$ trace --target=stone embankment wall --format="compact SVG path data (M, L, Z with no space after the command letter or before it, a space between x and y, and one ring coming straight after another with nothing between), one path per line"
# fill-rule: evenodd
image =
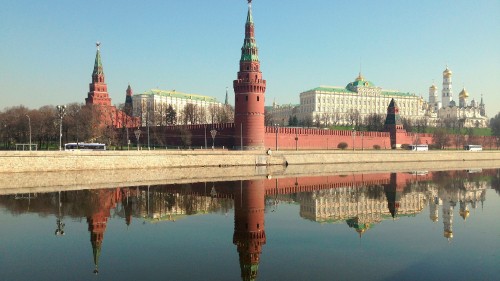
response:
M68 171L109 170L132 169L157 169L207 167L267 166L280 165L337 164L368 163L388 163L419 162L428 163L431 167L437 162L445 163L451 161L492 161L500 160L500 151L480 151L476 152L459 150L455 151L403 151L399 150L365 151L272 151L268 154L264 151L239 151L213 150L175 151L114 151L92 152L77 151L45 152L40 151L34 152L0 152L0 173Z

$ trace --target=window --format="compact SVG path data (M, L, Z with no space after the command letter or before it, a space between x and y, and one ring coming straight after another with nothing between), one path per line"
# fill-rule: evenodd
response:
M246 101L248 101L248 95L244 98L246 98Z
M261 100L260 99L259 95L258 97L257 95L257 101Z

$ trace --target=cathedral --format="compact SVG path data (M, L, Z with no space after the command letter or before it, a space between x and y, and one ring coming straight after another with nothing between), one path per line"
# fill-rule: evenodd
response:
M458 104L453 100L452 79L452 72L447 66L443 73L442 96L441 103L438 99L438 89L434 84L429 88L428 115L437 124L442 123L444 124L454 122L458 122L458 127L471 128L473 127L484 128L488 126L488 118L486 115L485 106L482 96L479 104L474 98L468 103L469 94L464 87L459 94L459 99Z

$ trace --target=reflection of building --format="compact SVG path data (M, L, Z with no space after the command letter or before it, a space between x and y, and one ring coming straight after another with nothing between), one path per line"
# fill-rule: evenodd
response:
M90 233L90 238L92 246L95 268L94 273L98 274L98 264L102 246L105 230L106 232L107 221L110 216L110 210L116 207L117 202L121 201L121 192L117 189L112 189L110 190L101 190L93 192L91 196L95 205L92 205L92 209L87 217L88 229Z
M242 280L256 280L262 247L266 242L266 237L264 227L265 195L264 180L252 180L250 181L242 181L240 186L234 186L235 190L234 200L235 206L235 228L233 238L233 243L237 246L237 250L239 254L239 258Z
M395 218L397 216L414 215L420 213L425 205L425 195L418 192L403 192L406 185L406 181L402 181L398 182L397 174L391 174L391 181L383 186L378 186L354 187L348 184L344 187L339 188L315 191L308 193L299 193L298 200L301 205L300 210L300 216L318 222L341 222L346 221L348 225L356 230L360 235L370 228L374 224L381 222L382 220Z

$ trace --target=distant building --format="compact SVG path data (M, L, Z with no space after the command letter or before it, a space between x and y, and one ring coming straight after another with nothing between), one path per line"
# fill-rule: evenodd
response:
M299 106L297 116L299 120L312 120L312 123L326 125L355 125L361 122L368 116L372 114L380 114L385 115L387 106L393 98L397 100L400 108L400 113L402 117L412 120L416 120L425 117L425 111L424 100L420 97L414 94L391 90L386 90L376 86L371 82L365 79L360 73L356 79L345 87L325 86L321 86L301 93Z
M196 112L196 123L191 117L186 124L195 124L212 123L212 117L218 112L225 110L226 105L219 102L214 97L185 93L174 90L168 90L152 89L141 94L134 95L132 99L133 109L133 115L141 118L143 127L147 125L147 120L149 120L151 126L170 125L167 117L170 105L175 112L175 120L172 124L183 124L186 105L193 105Z
M486 115L485 106L482 96L479 105L473 98L469 104L468 102L469 94L464 87L459 94L459 99L458 104L453 100L452 81L452 72L447 66L443 73L442 104L436 100L437 94L437 88L433 84L429 90L429 97L428 116L436 119L436 123L443 123L446 125L469 128L473 127L486 128L489 124L489 119ZM455 123L454 125L450 123Z

